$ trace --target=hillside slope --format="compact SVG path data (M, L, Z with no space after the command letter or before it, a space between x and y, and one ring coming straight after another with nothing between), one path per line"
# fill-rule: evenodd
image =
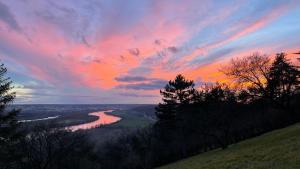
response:
M180 161L166 166L161 167L158 169L300 169L300 122L298 124L282 129L267 133L261 136L244 141L237 144L231 145L228 149L224 150L220 150L220 149L208 152L186 159Z

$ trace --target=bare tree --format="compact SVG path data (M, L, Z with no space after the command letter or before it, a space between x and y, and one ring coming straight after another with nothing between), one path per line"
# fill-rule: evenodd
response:
M74 133L59 129L54 129L53 127L45 125L40 126L35 126L27 133L26 137L21 138L17 146L19 155L21 155L19 159L16 159L16 168L25 169L29 168L36 169L62 169L60 168L69 169L91 168L93 169L98 167L96 163L92 160L93 152L92 154L93 145L88 142L86 135L79 133Z
M241 58L232 59L229 65L223 67L221 70L225 75L232 79L235 84L239 86L244 88L246 87L251 94L255 97L259 97L266 96L268 95L266 89L267 82L269 81L268 75L268 71L270 67L270 59L267 55L263 55L258 53L254 53L254 54Z

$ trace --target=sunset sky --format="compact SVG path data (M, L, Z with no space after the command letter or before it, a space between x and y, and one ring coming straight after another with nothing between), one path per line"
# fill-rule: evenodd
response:
M17 98L16 103L99 103L156 103L160 100L159 91L168 81L180 73L187 77L195 80L196 85L208 82L223 81L224 77L218 71L220 67L234 57L245 56L255 52L265 53L271 55L284 51L293 57L292 53L300 51L300 0L294 0L130 0L0 0L0 59L7 67L17 92Z

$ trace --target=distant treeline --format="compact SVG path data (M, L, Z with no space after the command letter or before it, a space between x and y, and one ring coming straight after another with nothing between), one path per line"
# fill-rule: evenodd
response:
M194 82L181 75L170 81L160 92L162 96L162 101L156 108L156 113L158 120L154 125L105 143L98 147L94 147L81 136L64 131L48 130L44 129L30 132L25 136L16 136L17 127L13 128L2 119L1 128L7 127L11 132L10 136L1 136L1 149L0 158L5 160L1 160L0 164L9 168L34 168L38 169L81 168L122 169L149 169L169 163L190 156L218 148L224 149L232 144L278 128L281 128L300 121L299 105L300 101L300 74L299 67L289 61L284 53L278 53L272 62L267 56L256 53L247 57L234 59L226 66L221 69L231 83L223 84L219 83L211 84L205 84L196 88ZM12 148L8 152L7 147ZM39 156L35 157L38 152ZM60 140L55 141L49 139Z

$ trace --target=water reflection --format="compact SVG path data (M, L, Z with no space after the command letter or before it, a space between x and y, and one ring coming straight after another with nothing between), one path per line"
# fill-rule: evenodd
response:
M72 131L76 131L82 129L84 130L93 128L97 127L101 125L105 125L110 124L117 122L121 120L121 118L116 116L106 114L105 112L111 112L114 110L105 110L107 111L102 111L90 113L88 114L92 116L96 116L99 118L95 121L93 121L91 122L78 125L76 125L68 127L66 128Z
M53 117L49 117L37 119L25 120L20 120L17 122L21 123L32 122L41 121L55 119L59 117L60 116L51 116Z

